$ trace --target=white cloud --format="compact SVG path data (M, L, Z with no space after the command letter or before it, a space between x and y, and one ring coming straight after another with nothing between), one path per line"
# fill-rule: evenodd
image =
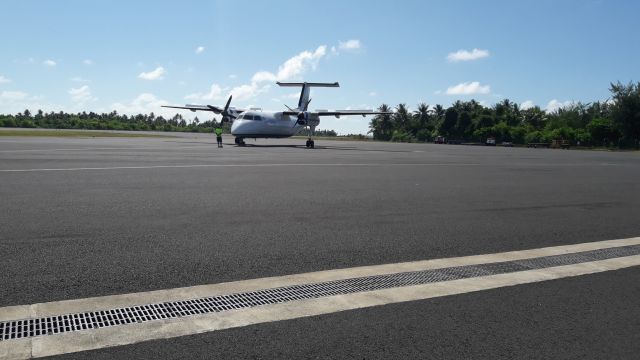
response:
M373 110L373 106L372 108L369 104L361 104L357 105L349 105L344 108L344 110ZM352 118L348 116L344 118Z
M547 105L545 109L548 112L557 112L558 110L571 105L575 102L571 101L566 101L562 102L556 99L552 99Z
M84 61L83 59L83 64L88 65L93 65L93 61L90 59L85 59Z
M163 79L163 75L167 73L166 72L165 70L161 65L154 70L150 72L143 72L138 75L139 78L146 80L161 80Z
M54 67L58 64L54 61L49 59L44 61L43 60L43 64L46 66L50 67Z
M288 59L278 67L277 72L273 72L261 70L255 73L252 77L250 83L237 86L231 89L228 93L233 95L234 100L241 101L248 100L262 93L267 92L271 86L262 84L267 82L288 81L300 78L305 72L316 69L321 59L327 56L327 45L320 45L314 51L306 50ZM195 93L187 95L184 99L195 100L202 100L204 101L226 99L227 96L221 96L225 89L221 89L220 85L214 84L208 93ZM351 40L344 42L340 42L341 49L357 49L361 47L359 40ZM231 74L229 78L234 79L238 76ZM335 50L334 46L331 51Z
M187 100L200 100L204 101L215 100L219 100L223 98L223 89L217 84L213 84L210 89L209 93L195 93L187 95L184 98Z
M526 100L526 101L520 104L520 108L523 110L531 109L531 108L535 107L535 106L534 102L530 100Z
M260 71L256 73L255 73L253 77L252 78L252 82L264 82L268 81L270 82L277 81L277 76L274 74L270 72L264 71Z
M0 76L0 83L10 83L11 81L11 80L1 75Z
M304 51L292 57L284 62L279 68L277 73L275 74L265 71L258 71L252 78L252 82L277 81L285 81L290 80L300 75L310 68L315 69L320 59L325 56L327 47L324 45L320 45L314 52L308 51Z
M150 93L142 93L129 103L121 103L119 102L112 104L111 108L123 114L133 115L143 113L141 114L146 114L153 112L157 115L168 117L175 115L176 111L160 107L163 105L170 105L167 101L159 99L154 95Z
M202 46L198 46L195 51L196 54L200 54L204 52L205 48L205 47Z
M304 51L290 58L278 67L278 71L274 73L267 71L258 71L252 77L250 83L237 86L229 90L228 95L222 96L226 89L217 84L213 84L209 92L205 93L195 93L185 96L185 99L206 101L226 99L230 93L234 98L234 100L241 101L248 100L258 95L267 91L272 85L262 83L268 82L285 81L295 79L310 69L315 69L322 58L326 56L327 52L327 48L324 44L311 51ZM232 74L228 77L235 80L236 74Z
M20 91L3 91L0 95L0 99L5 100L14 101L23 100L27 98L28 94L24 92Z
M83 103L91 101L97 100L96 98L92 96L89 86L85 85L84 85L79 88L71 88L68 92L70 96L71 94L71 100L76 103Z
M377 93L372 91L372 92L369 93L369 96L373 97L377 96Z
M24 111L25 109L29 109L32 113L40 109L46 112L53 111L57 112L66 108L60 105L48 102L43 96L34 96L21 91L6 91L0 93L0 108L4 114L13 114Z
M339 46L337 47L341 50L345 50L347 51L352 50L356 50L361 48L361 43L359 40L355 39L350 39L352 40L344 41L346 42L339 41ZM332 47L332 50L336 49Z
M300 92L294 92L289 94L283 95L282 96L283 99L299 99L300 95Z
M233 94L233 99L239 101L243 101L248 100L258 95L267 91L270 87L270 85L265 85L261 86L255 82L254 83L237 86L230 90L230 94Z
M90 80L82 78L83 77L74 77L70 79L72 80L70 81L81 83L87 83L91 82Z
M490 55L488 50L483 50L475 48L471 51L463 50L456 51L458 52L450 53L447 57L448 61L453 62L466 61L470 61L488 57Z
M230 74L228 77L231 79L236 79L237 77L237 75L235 74Z
M486 94L490 93L490 85L482 85L477 81L475 82L469 82L461 83L457 85L449 87L446 91L446 95L463 95Z

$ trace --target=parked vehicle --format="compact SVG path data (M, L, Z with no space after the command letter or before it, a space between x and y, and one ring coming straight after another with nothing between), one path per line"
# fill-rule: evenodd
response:
M552 140L551 147L554 148L568 149L570 148L570 144L568 140Z
M489 139L488 137L485 143L485 145L490 146L496 146L496 139L494 137L490 137Z
M442 136L436 136L435 140L434 141L435 144L444 144L446 143L446 139Z
M512 147L514 146L512 142L507 142L503 141L501 144L501 146L506 147Z
M535 148L542 147L549 148L551 144L549 143L539 143L531 142L527 144L528 149L529 148Z

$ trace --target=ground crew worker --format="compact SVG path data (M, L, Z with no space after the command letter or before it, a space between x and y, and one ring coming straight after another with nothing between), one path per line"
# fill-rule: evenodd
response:
M218 148L222 148L222 131L223 133L222 127L217 127L216 129L215 127L215 132L217 140Z

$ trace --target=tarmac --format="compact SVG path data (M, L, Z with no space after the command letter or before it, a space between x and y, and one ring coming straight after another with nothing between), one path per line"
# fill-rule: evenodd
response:
M191 286L335 269L511 251L632 237L640 235L640 153L317 140L315 149L304 148L304 139L249 140L246 147L236 147L231 137L225 137L225 148L218 149L211 134L180 134L174 138L0 138L0 254L0 307ZM283 321L67 355L60 358L520 358L634 358L640 349L640 270L636 267L591 275Z

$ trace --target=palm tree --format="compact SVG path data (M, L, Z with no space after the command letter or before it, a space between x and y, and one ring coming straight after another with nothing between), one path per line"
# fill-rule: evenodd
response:
M426 126L429 121L430 115L429 105L423 102L419 104L418 103L417 109L414 113L414 115L421 129L426 127Z
M445 109L442 105L438 104L436 104L433 108L433 112L436 118L436 120L441 120L444 116L446 110Z
M370 129L369 133L373 133L374 139L379 140L390 140L392 133L392 122L390 114L381 114L375 116L371 121L369 125ZM391 112L391 107L386 104L382 104L377 110L381 112Z
M407 107L403 102L396 107L396 111L394 115L394 118L396 125L397 130L406 131L408 130L408 128L411 116Z

